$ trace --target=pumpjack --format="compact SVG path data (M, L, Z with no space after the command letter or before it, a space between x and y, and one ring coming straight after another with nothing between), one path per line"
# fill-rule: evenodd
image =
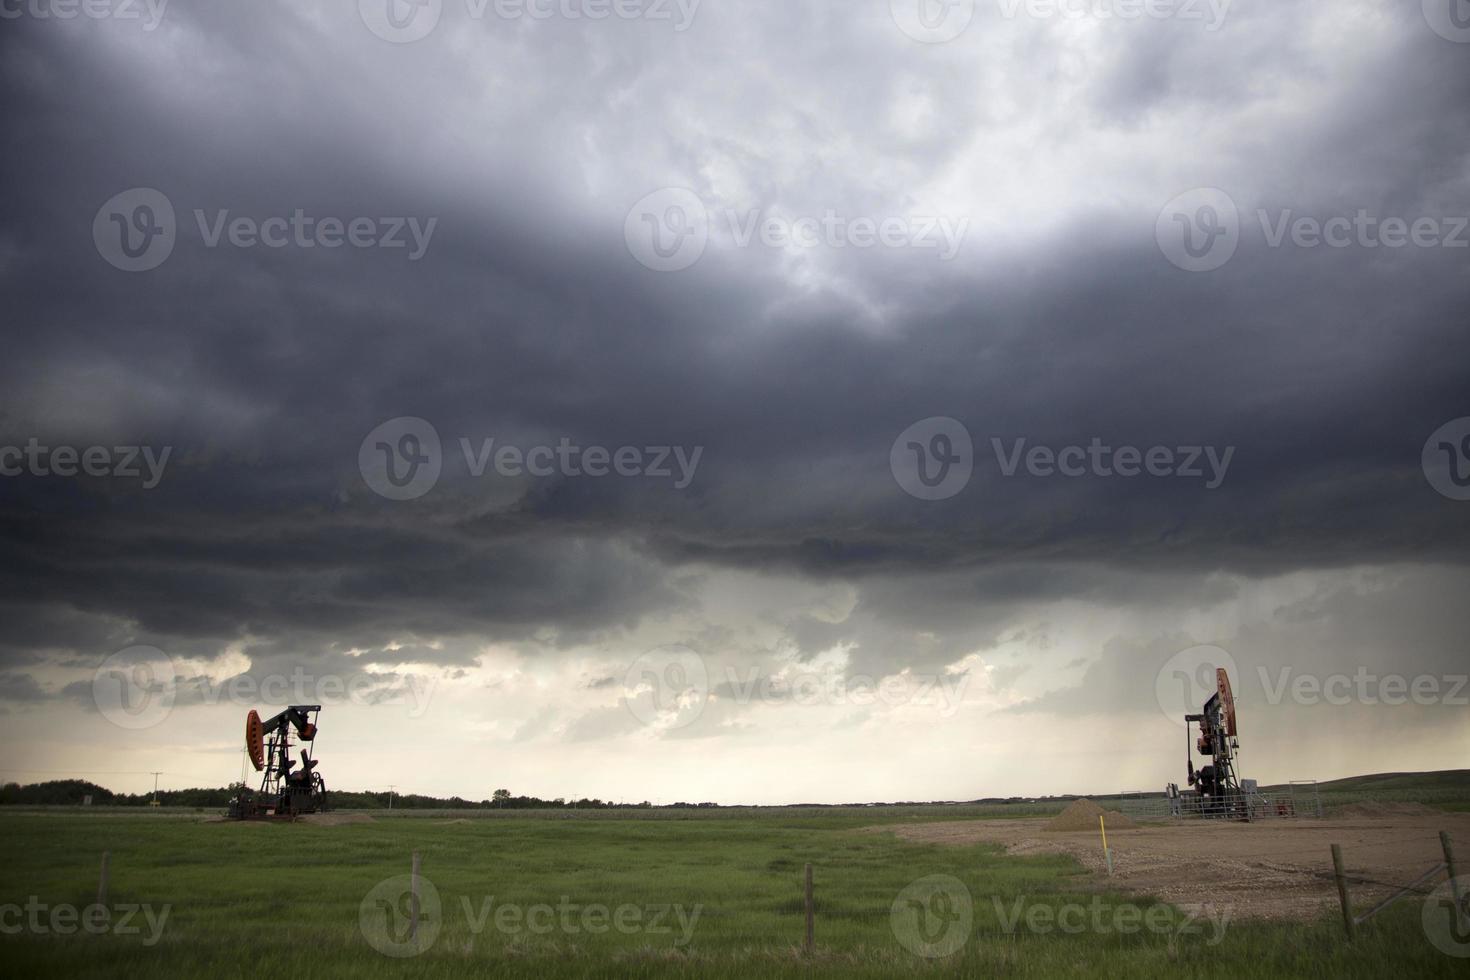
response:
M1197 788L1200 814L1208 816L1248 819L1249 813L1235 768L1235 755L1239 748L1235 703L1226 669L1216 668L1216 690L1207 700L1198 714L1185 714L1186 731L1187 780L1189 785ZM1211 761L1196 770L1193 759L1193 748ZM1200 734L1191 747L1190 724L1198 724Z
M264 721L253 708L246 717L245 748L254 769L262 774L258 790L253 792L242 784L239 793L230 803L229 816L238 819L289 818L326 809L327 793L323 776L316 771L318 763L312 756L317 730L316 720L321 710L321 705L293 705ZM293 735L303 746L300 752L300 769L290 757Z

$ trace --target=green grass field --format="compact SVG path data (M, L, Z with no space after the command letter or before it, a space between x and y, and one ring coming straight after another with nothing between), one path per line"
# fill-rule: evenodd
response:
M0 861L5 869L0 910L0 962L7 976L188 977L729 976L890 976L907 973L1000 977L1297 977L1465 976L1465 963L1441 953L1426 940L1416 903L1400 903L1348 945L1333 917L1302 925L1200 919L1145 899L1110 893L1068 857L1007 857L994 848L923 846L864 828L914 815L856 809L728 814L687 819L588 814L569 820L520 815L470 821L424 816L335 826L207 824L193 815L113 812L0 813ZM48 919L57 906L94 904L102 850L111 851L110 914L117 925L127 905L147 905L155 919L133 915L134 934L56 934ZM370 935L411 952L401 881L416 849L440 903L429 901L418 954L393 958L370 945ZM803 954L802 868L815 865L816 950ZM959 879L936 895L905 888L931 874ZM1048 918L1061 911L1066 931Z

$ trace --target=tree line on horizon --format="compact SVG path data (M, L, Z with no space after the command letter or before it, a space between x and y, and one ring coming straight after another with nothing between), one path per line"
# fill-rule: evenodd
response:
M389 809L405 809L590 809L653 808L652 802L617 803L590 798L568 800L563 798L546 799L512 795L508 790L498 789L489 798L475 801L455 796L443 798L419 794L400 794L387 791L328 791L329 807L340 809ZM137 794L117 793L86 780L66 779L23 785L12 781L0 787L0 805L83 806L89 796L93 806L149 806L155 798L153 791ZM238 785L229 787L158 790L156 797L160 806L181 807L225 807L238 791ZM713 808L718 804L677 802L666 806L674 808Z

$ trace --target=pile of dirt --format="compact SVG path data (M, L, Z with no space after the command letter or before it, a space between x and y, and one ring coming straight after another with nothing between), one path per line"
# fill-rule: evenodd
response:
M1430 816L1441 812L1419 803L1389 802L1360 802L1335 808L1330 811L1330 816L1337 819L1384 819L1408 816Z
M1095 831L1099 830L1099 816L1103 816L1108 829L1136 829L1137 825L1129 817L1114 811L1107 811L1089 799L1084 798L1075 801L1060 814L1047 823L1043 829L1047 831L1060 832Z

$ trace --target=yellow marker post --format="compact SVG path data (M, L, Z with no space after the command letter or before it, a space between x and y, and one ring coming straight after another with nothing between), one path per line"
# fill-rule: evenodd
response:
M1099 816L1099 823L1103 849L1109 875L1113 875L1113 865L1109 848L1107 843L1104 817L1101 813Z

